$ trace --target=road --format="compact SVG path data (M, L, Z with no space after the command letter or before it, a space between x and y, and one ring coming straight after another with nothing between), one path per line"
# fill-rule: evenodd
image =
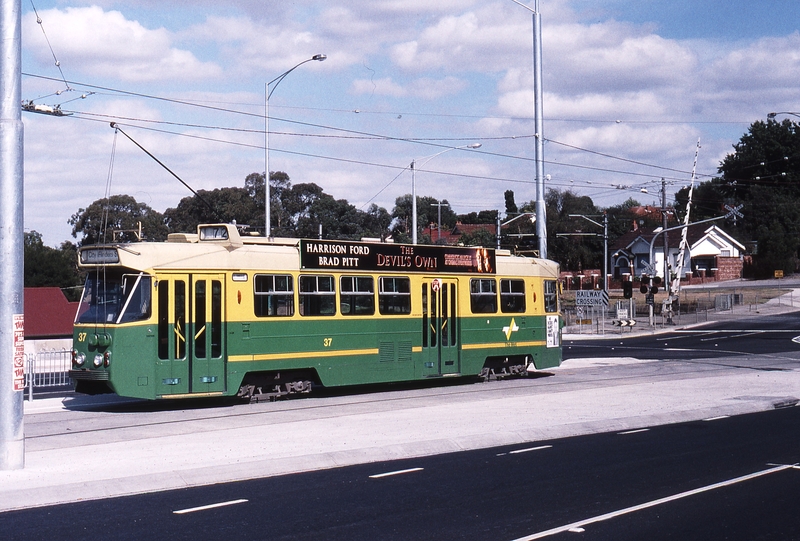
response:
M800 498L800 469L791 466L800 462L800 408L794 407L767 412L628 431L538 442L528 446L512 446L365 465L181 490L1 513L0 526L6 540L58 539L62 541L163 539L192 540L238 538L280 540L485 540L550 539L580 540L624 539L739 540L800 538Z
M622 333L617 337L564 341L564 359L594 357L631 357L642 360L666 360L727 359L735 363L737 359L749 362L746 358L755 354L760 355L759 362L781 366L793 366L791 357L783 358L782 354L800 351L800 311L778 315L748 319L744 318L710 323L702 326L657 334L628 337Z

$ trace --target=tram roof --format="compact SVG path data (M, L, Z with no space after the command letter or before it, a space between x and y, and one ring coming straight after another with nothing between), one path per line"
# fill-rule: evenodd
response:
M270 238L241 235L234 224L204 224L198 226L198 233L184 233L170 234L166 242L147 242L81 247L79 254L81 267L119 266L146 272L152 270L180 271L197 269L227 271L266 269L293 271L301 270L301 242L314 242L293 238ZM507 250L491 250L495 256L496 274L503 275L542 276L557 279L559 274L558 264L549 260L513 255ZM397 269L386 269L390 272L403 272ZM373 247L376 243L362 243ZM350 241L346 241L351 244L363 244Z

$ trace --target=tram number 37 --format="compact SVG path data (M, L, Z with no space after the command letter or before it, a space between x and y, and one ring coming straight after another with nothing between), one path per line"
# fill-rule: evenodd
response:
M87 335L87 333L81 332L82 333L78 333L78 341L81 342L85 342Z
M332 343L332 338L325 338L324 337L323 342L324 347L330 347Z

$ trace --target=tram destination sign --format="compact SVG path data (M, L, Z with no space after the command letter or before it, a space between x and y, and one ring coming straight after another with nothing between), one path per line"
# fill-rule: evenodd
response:
M330 269L376 271L461 273L478 273L491 274L495 273L496 265L495 253L493 249L473 247L464 247L351 242L345 241L301 240L300 245L301 267L305 269Z

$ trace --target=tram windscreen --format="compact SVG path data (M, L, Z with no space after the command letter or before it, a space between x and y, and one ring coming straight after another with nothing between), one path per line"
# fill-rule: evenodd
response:
M76 323L87 323L104 324L132 322L148 318L151 313L151 277L139 274L133 275L129 274L107 273L90 273L87 277L82 297L76 317Z

